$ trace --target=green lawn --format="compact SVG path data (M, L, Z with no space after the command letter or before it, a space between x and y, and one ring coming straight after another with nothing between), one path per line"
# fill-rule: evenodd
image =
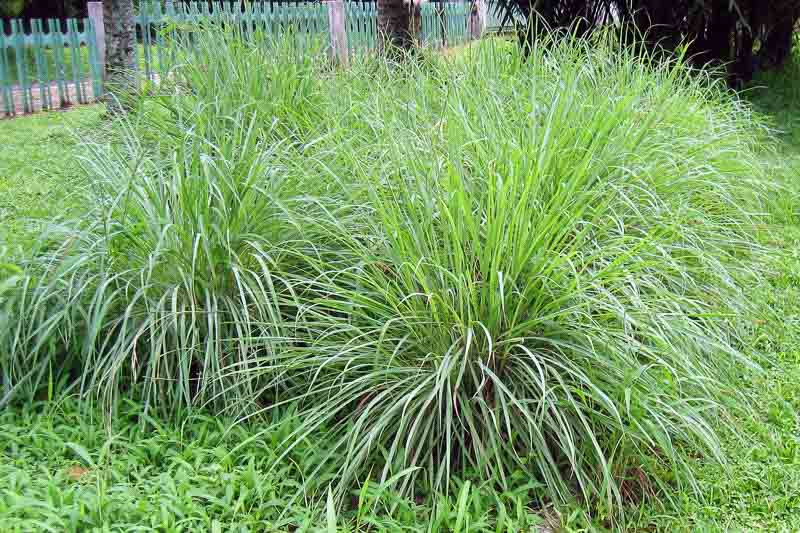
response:
M270 471L281 434L260 435L257 422L231 428L228 420L196 415L178 423L146 417L140 404L127 403L108 428L101 413L68 398L0 410L0 522L4 531L156 530L161 531L272 531L334 529L364 530L370 522L374 530L415 530L420 516L435 514L434 529L453 532L463 522L463 512L479 518L485 510L486 502L443 502L435 511L402 501L393 521L386 518L381 507L373 508L370 491L352 495L357 511L341 516L292 497L303 480L304 458L313 452L313 445L295 450L283 471ZM753 287L753 295L773 307L775 319L756 321L748 350L765 354L766 367L755 381L741 384L754 395L758 409L745 424L749 434L725 436L724 450L730 461L727 467L700 461L693 464L703 498L678 494L678 504L666 512L653 504L625 515L629 531L800 531L800 209L798 203L800 156L800 67L792 65L785 72L761 78L746 95L755 109L775 125L773 150L764 153L785 187L771 228L764 228L763 244L774 248L763 268L768 274L764 286ZM0 248L25 247L46 220L85 208L71 201L70 192L82 186L79 160L81 139L103 134L102 107L94 106L0 122ZM587 522L578 508L560 519L567 531L605 527ZM286 432L293 426L290 418L286 419Z
M228 430L224 422L210 417L194 417L181 426L164 424L141 415L142 405L129 404L118 414L112 433L103 425L101 412L86 411L72 400L32 405L23 410L7 410L0 415L0 427L3 437L0 447L0 477L3 487L0 493L0 516L3 531L89 531L108 526L104 531L154 530L159 531L222 531L221 524L225 523L225 531L286 531L287 524L281 521L281 512L291 507L290 500L296 489L296 476L290 464L284 471L268 472L265 466L274 456L272 440L241 429ZM311 512L297 504L289 514L295 523L312 522Z
M303 531L419 531L419 524L430 522L432 532L459 531L465 515L463 502L438 500L435 510L383 493L379 487L366 485L350 497L352 510L342 515L323 503L315 505L298 493L308 475L304 462L318 451L311 438L280 461L280 468L274 468L280 443L295 427L293 418L286 417L269 432L259 432L256 424L234 425L230 419L205 415L182 416L180 424L147 416L145 406L127 401L115 412L113 426L107 427L104 414L67 397L0 411L0 481L0 529L5 532L49 531L56 532L110 531L209 532L235 531L268 532ZM482 519L494 502L472 496L467 506L473 531L482 531ZM510 510L523 522L533 525L543 521L523 508ZM386 505L397 503L391 518L386 514Z
M101 106L89 106L63 112L50 112L9 120L0 121L0 208L0 242L7 246L13 246L35 234L42 225L42 221L68 214L64 207L70 204L70 192L81 186L79 168L79 160L81 139L97 134L102 123L100 118L103 111Z

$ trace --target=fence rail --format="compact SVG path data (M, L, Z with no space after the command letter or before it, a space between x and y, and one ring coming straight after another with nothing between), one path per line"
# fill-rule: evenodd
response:
M291 2L169 2L143 0L135 17L137 37L137 64L144 75L152 80L167 73L171 67L170 43L190 25L219 21L233 21L271 35L289 35L300 50L308 50L319 41L339 60L375 51L378 45L377 8L374 2L344 2L340 0ZM5 116L67 107L77 103L88 103L100 97L103 91L103 43L97 39L104 34L100 2L90 2L90 18L67 19L65 25L56 19L30 21L30 31L26 32L21 20L10 20L10 34L0 29L0 106ZM423 45L437 47L458 45L474 37L474 2L479 0L461 0L422 4L420 8L419 40Z

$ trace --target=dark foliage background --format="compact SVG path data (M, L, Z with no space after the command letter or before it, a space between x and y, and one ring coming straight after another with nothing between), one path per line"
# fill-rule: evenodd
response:
M732 83L750 80L756 70L781 66L790 54L794 30L800 16L800 0L522 0L496 0L496 10L527 21L527 26L523 26L522 35L526 43L536 38L537 32L545 28L569 30L581 34L611 22L632 35L645 35L649 47L673 51L683 43L688 43L690 56L695 63L703 65L713 63L726 65Z
M16 18L29 19L34 18L43 19L56 18L60 19L69 18L79 18L87 16L87 4L86 0L0 0L0 17L7 18Z

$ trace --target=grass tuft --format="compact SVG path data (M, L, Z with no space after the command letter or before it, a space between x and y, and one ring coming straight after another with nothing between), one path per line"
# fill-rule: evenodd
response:
M741 352L753 308L744 290L759 279L750 259L761 251L753 235L765 212L766 172L758 157L759 127L746 106L709 81L691 76L681 60L666 64L621 49L602 37L544 43L528 56L487 43L463 58L447 59L425 54L400 66L369 59L347 71L328 70L322 59L297 60L294 50L227 28L201 34L166 82L132 105L132 116L116 125L120 143L93 146L83 165L91 183L85 201L96 208L82 220L52 228L18 273L3 284L6 327L0 330L0 364L6 393L34 394L48 383L77 383L81 391L113 399L142 387L145 405L169 412L208 404L245 417L296 409L298 424L282 438L276 468L309 437L324 443L306 462L309 481L299 488L317 491L321 479L338 481L323 490L328 520L356 485L449 501L443 508L467 509L474 490L544 503L586 502L601 517L614 517L628 503L698 487L686 462L694 455L723 460L716 420L746 406L737 384L757 363Z

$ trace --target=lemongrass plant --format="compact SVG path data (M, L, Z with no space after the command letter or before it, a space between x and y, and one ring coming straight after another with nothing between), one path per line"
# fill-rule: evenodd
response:
M298 63L296 52L285 44L255 34L245 41L240 28L232 26L207 32L203 38L176 47L176 66L162 84L127 97L130 115L117 123L112 142L91 142L82 158L88 184L79 201L91 208L83 219L56 224L45 233L25 266L30 275L15 281L15 289L6 289L9 323L0 336L7 394L26 391L28 395L64 373L76 379L81 389L112 400L133 385L142 382L146 404L168 409L206 404L228 389L220 369L275 349L292 335L283 325L282 297L287 290L280 277L285 244L305 239L304 230L293 223L290 211L299 203L303 212L316 210L316 200L305 199L325 183L293 171L293 159L318 123L312 119L320 90L314 56ZM251 394L238 398L256 405L258 398Z
M749 260L758 250L751 236L767 181L756 157L757 127L745 106L706 79L691 75L680 59L662 64L603 39L543 42L527 56L489 42L451 60L425 54L402 66L367 59L345 72L326 69L322 59L296 63L296 53L211 28L195 39L201 59L179 62L171 81L136 105L112 147L95 146L85 161L93 185L86 199L97 206L85 220L60 229L52 245L22 265L29 272L3 293L8 325L0 334L0 359L7 389L35 390L55 371L76 379L84 391L116 396L141 384L149 406L210 405L252 415L290 405L301 421L284 442L287 452L308 437L320 442L308 483L336 471L338 497L370 475L400 492L451 492L450 479L483 479L503 491L526 479L536 495L561 504L579 497L611 515L632 499L693 486L686 456L696 454L722 459L716 433L753 358L741 352L740 324L751 311L745 287L755 279Z
M406 66L391 82L354 95L333 138L367 215L356 228L333 217L305 224L321 224L342 247L340 264L310 260L317 274L291 278L311 298L296 316L308 343L258 363L265 375L288 387L283 401L301 404L304 422L287 442L288 446L318 432L333 445L318 467L338 469L341 491L370 472L402 493L418 490L449 492L452 477L490 479L505 491L521 475L540 484L552 502L589 501L613 515L622 505L667 488L692 489L686 455L699 454L722 460L717 438L718 422L735 401L742 369L755 367L751 355L741 353L741 322L752 312L744 284L757 278L749 261L758 250L750 233L760 216L766 180L756 157L758 135L746 107L708 80L691 76L680 59L666 65L598 38L590 41L551 42L524 58L518 50L498 51L488 44L471 53L469 60ZM376 76L358 71L343 75L335 89L344 93L353 81ZM263 374L232 369L241 379Z

